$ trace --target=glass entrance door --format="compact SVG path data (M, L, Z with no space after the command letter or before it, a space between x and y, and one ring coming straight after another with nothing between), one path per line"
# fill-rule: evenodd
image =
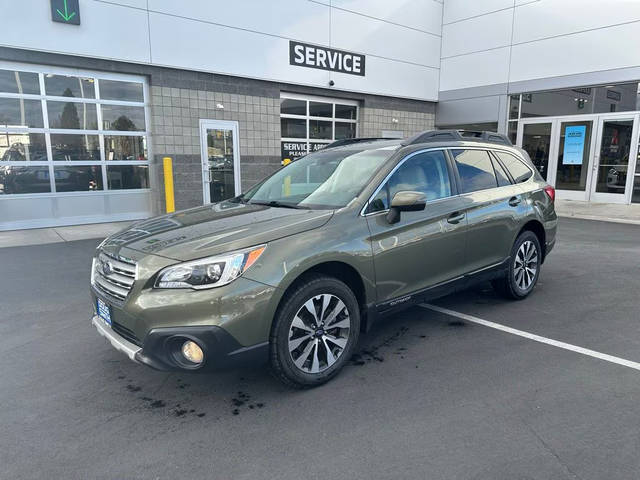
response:
M591 163L593 120L577 120L573 121L560 121L560 127L558 149L555 176L555 188L563 193L564 198L579 200L588 200L590 189L590 167Z
M637 142L634 129L635 117L633 115L626 117L615 116L613 117L599 116L596 150L592 172L592 189L591 200L596 201L618 203L627 203L627 193L632 187L633 179L629 178L631 152L634 151L633 147Z
M549 181L549 161L551 153L552 142L553 122L549 121L539 122L535 121L523 122L519 131L518 145L521 145L524 150L528 153L532 161L542 177Z
M205 204L218 202L241 194L238 136L238 123L234 121L200 120L202 155L203 189L203 200Z

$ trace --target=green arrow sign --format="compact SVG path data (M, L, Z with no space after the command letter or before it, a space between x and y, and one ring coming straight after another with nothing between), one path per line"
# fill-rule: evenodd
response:
M76 25L80 25L80 21L79 0L51 0L51 8L52 20L56 22Z

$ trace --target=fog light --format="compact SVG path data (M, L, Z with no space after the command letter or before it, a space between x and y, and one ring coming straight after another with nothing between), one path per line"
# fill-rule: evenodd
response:
M196 364L199 364L203 362L204 356L202 349L198 345L198 344L188 339L182 346L181 350L184 357L189 361Z

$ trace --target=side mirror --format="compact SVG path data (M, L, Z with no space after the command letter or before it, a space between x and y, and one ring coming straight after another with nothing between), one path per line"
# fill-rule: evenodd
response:
M395 194L391 202L391 206L387 215L387 221L391 224L397 223L400 219L400 212L405 211L420 211L425 209L426 203L426 199L424 193L413 191L400 191Z

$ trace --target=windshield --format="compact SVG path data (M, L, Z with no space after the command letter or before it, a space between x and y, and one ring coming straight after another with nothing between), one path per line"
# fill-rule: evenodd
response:
M345 206L360 193L380 166L393 155L398 146L387 146L382 148L362 151L332 149L310 154L288 165L261 183L254 187L241 197L242 201L254 204L269 204L275 206L303 208L340 208Z

